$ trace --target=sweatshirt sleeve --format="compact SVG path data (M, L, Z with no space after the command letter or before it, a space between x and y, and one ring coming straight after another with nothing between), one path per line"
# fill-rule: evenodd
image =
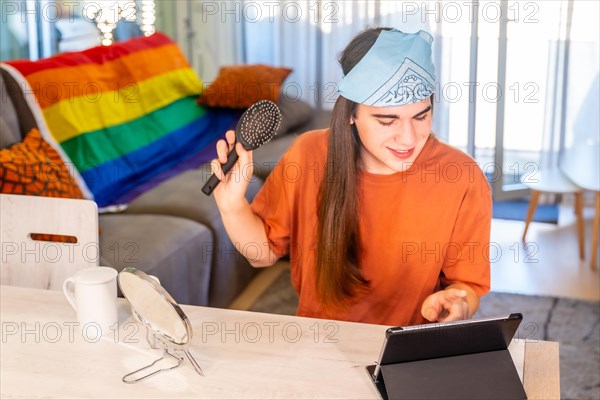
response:
M482 172L478 170L469 184L458 212L451 238L451 244L447 250L442 268L442 275L441 282L443 288L451 284L459 282L469 285L480 298L490 290L490 238L492 211L491 189Z
M279 258L285 255L289 252L291 215L292 211L288 199L288 189L285 177L285 166L289 157L287 152L274 168L267 178L265 183L260 190L254 199L251 205L251 210L262 219L265 231L271 249Z

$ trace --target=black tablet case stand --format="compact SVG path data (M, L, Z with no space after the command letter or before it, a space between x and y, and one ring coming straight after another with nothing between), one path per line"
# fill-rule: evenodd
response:
M375 365L367 367L367 371L384 400L401 399L421 399L425 400L436 399L526 399L527 397L511 356L508 347L516 329L513 322L509 322L503 326L480 326L461 331L461 335L451 333L442 337L435 337L435 331L420 334L410 333L397 341L391 352L395 360L408 360L402 362L388 363L384 361L381 366L381 373L378 380L374 381ZM456 354L465 344L470 348L466 353ZM459 346L449 346L448 340ZM388 342L395 339L388 337Z
M527 398L512 359L508 350L495 351L393 364L382 366L382 377L379 382L374 382L384 400L401 399L421 399L425 400L434 399L503 399L523 399ZM372 378L375 366L368 366L369 374Z

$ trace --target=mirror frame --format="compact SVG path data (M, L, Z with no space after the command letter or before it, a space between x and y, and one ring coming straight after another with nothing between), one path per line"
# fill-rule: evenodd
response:
M119 288L129 303L131 310L136 316L153 334L158 335L158 339L170 346L180 349L187 348L191 342L193 335L193 330L188 317L169 293L154 279L144 272L132 267L125 267L118 275ZM187 343L178 343L172 340L170 336L163 332L155 330L150 321L139 313L135 308L134 304L121 285L121 275L125 273L129 273L136 276L146 284L149 284L170 306L178 315L184 323L187 334Z

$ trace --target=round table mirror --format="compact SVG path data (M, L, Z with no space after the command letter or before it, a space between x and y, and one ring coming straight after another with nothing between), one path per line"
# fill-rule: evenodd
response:
M127 383L135 383L161 372L180 366L184 358L178 352L183 352L191 362L198 373L202 376L202 370L187 349L190 345L193 333L189 320L181 308L167 291L152 277L134 268L126 267L118 274L118 281L121 291L130 304L132 311L142 324L146 326L148 333L147 338L152 348L163 348L163 356L149 365L126 375L122 380ZM157 369L146 375L135 378L140 372L148 370L166 357L171 357L177 360L177 364L169 368ZM151 335L154 340L149 340ZM160 342L158 347L156 341Z

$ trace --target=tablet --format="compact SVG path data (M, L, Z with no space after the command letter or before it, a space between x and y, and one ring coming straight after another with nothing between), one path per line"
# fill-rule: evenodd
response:
M514 313L507 316L475 319L401 327L393 327L386 330L386 334L378 362L371 374L375 384L382 381L381 367L385 365L471 354L501 350L507 349L519 326L523 317L521 313Z

